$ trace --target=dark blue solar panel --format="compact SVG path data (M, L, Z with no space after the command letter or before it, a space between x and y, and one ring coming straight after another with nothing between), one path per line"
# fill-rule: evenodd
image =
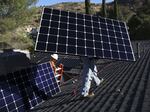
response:
M47 99L49 97L51 97L57 93L60 92L60 89L58 85L55 77L49 63L45 63L37 65L36 65L20 71L17 71L13 73L8 73L10 74L0 76L0 112L13 112L15 111L24 112L30 109L31 109L36 105Z
M74 13L72 12L53 9L48 8L44 8L43 13L43 15L41 21L40 30L38 34L36 43L35 48L36 51L48 52L52 52L66 54L77 55L93 57L104 58L119 60L135 61L134 55L130 41L127 28L125 23L121 21L95 16L84 14Z

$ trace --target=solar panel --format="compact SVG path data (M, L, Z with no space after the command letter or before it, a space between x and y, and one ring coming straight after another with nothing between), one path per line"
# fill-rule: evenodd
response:
M44 8L41 20L40 29L37 38L35 48L36 51L47 52L52 52L65 54L76 55L93 57L104 58L119 60L121 60L134 61L135 60L129 36L127 29L127 27L125 23L121 21L95 16L84 14L74 13L72 12L53 9L48 8Z
M15 73L10 73L6 75L0 76L0 112L13 112L15 111L24 112L32 108L36 105L47 99L49 97L51 97L61 91L57 83L56 79L49 63L44 63L42 64L36 65L23 70L14 72Z

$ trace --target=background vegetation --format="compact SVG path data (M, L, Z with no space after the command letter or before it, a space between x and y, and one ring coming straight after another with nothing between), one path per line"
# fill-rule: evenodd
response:
M25 26L30 25L34 14L35 14L36 10L36 8L31 6L37 2L37 0L1 0L0 3L0 44L6 43L9 44L10 47L14 48L25 49L29 49L33 47L33 43L32 39L29 38L27 34L26 36L26 30L27 30ZM32 22L34 22L33 20Z
M67 10L75 12L84 13L88 13L100 16L107 17L114 19L118 19L124 21L126 21L129 28L129 30L130 36L132 40L143 40L150 39L150 0L132 0L132 2L127 1L123 0L114 0L114 2L107 4L106 5L106 0L102 0L102 4L98 4L90 3L90 0L85 0L85 4L84 2L76 3L62 3L51 6L49 6L58 9ZM39 26L42 7L35 7L35 5L38 0L1 0L0 3L0 47L2 43L6 43L13 48L26 49L33 49L34 45L34 41L30 37L27 32L27 28L28 29Z

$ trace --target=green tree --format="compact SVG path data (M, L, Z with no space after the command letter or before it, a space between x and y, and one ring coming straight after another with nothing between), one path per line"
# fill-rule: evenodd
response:
M85 12L86 14L90 14L90 0L85 0Z
M106 6L106 1L104 0L102 0L102 15L103 17L107 17Z
M22 24L23 22L24 24L24 21L28 20L31 14L30 11L31 13L31 5L32 5L38 1L36 0L1 0L0 3L0 33L4 33L6 30L10 30Z
M130 35L132 40L134 40L135 36L136 36L137 32L140 28L142 24L142 20L136 15L133 15L128 22L129 29Z
M1 16L4 18L5 17L13 17L17 15L20 15L21 13L21 17L24 13L25 11L29 10L30 6L38 1L36 0L1 0L0 5L1 6L0 9ZM22 13L23 11L23 14Z
M123 20L124 19L123 16L120 6L118 2L118 0L114 0L114 6L113 13L113 17L114 19Z
M130 35L132 40L143 40L150 39L149 34L150 36L150 16L143 13L142 13L139 15L140 14L132 16L129 20L128 23Z
M114 0L114 18L117 19L119 18L118 5L117 1L118 2L117 0Z
M150 7L149 9L150 4L149 4L148 0L145 0L144 4L146 4L141 6L142 7L135 7L134 13L136 14L132 16L128 21L129 30L131 38L134 40L141 40L150 39L150 35L149 37L150 33Z

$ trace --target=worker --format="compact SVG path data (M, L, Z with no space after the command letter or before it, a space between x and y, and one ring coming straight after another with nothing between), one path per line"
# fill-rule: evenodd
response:
M104 79L103 78L99 79L99 77L97 75L97 68L95 64L94 63L94 59L92 58L85 57L81 57L81 59L83 62L83 70L82 72L83 80L82 84L83 83L81 92L82 96L82 97L86 98L84 97L92 97L94 96L94 92L91 92L90 89L91 85L91 81L94 80L94 81L97 87L98 85L99 87L100 83L102 83Z
M56 54L52 54L50 59L50 63L52 68L54 72L55 75L56 73L56 63L58 59L58 55Z
M56 78L58 81L60 85L61 80L62 81L63 70L63 66L61 63L57 68L56 65L58 58L58 54L52 54L50 60L50 64L52 68Z

